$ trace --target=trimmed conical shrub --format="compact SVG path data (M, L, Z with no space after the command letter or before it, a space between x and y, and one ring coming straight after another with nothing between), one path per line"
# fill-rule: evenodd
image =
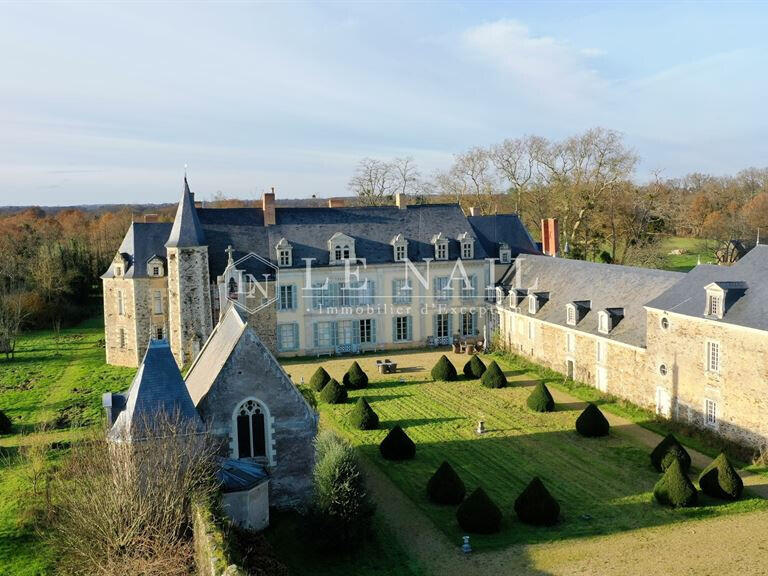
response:
M557 523L560 511L560 505L550 493L541 481L539 477L534 477L528 485L515 501L514 509L519 519L523 522L528 524L550 526Z
M11 433L12 429L12 423L10 419L4 412L0 411L0 434L7 434Z
M673 459L670 465L662 477L657 483L654 488L654 496L657 501L662 504L674 507L687 507L695 505L697 501L697 491L683 469L679 460Z
M325 369L321 366L322 367L318 367L312 376L309 383L312 389L318 392L322 391L322 390L331 379L330 375L329 375Z
M526 402L528 407L532 410L539 412L550 412L554 410L555 403L553 397L544 383L540 381L536 385L528 397Z
M416 447L414 443L400 426L398 425L391 429L387 435L382 441L379 446L381 455L386 459L395 461L412 459L415 457Z
M344 403L347 399L347 390L339 384L337 380L331 379L323 388L320 394L320 398L325 402L331 404L339 404Z
M431 374L434 381L454 381L457 377L457 372L455 368L448 358L444 355L442 355L432 369Z
M468 498L461 503L457 510L456 515L459 525L464 531L472 533L487 534L499 532L502 518L502 514L499 508L490 498L481 487L478 487Z
M653 450L650 456L651 462L653 466L657 471L662 472L666 470L671 464L673 460L678 460L684 472L686 472L690 469L691 461L691 457L685 449L672 434L668 434Z
M349 389L361 389L366 387L368 383L368 377L356 361L354 361L343 377L343 385Z
M482 385L489 388L504 388L507 384L507 380L503 372L495 361L492 361L482 376L481 381Z
M447 461L443 461L427 483L427 493L429 500L437 504L452 505L461 503L464 498L466 491L464 483L452 467Z
M737 500L741 497L743 490L743 481L724 453L720 453L702 472L699 478L699 484L702 491L706 494L716 498L728 500Z
M466 378L471 379L480 379L486 370L486 366L482 361L477 355L473 355L466 363L463 368L463 372Z
M586 437L597 437L609 435L609 423L598 407L594 403L589 403L582 413L579 416L576 421L576 429L579 434Z
M372 409L367 401L364 397L360 397L353 408L349 415L349 421L352 426L358 429L365 430L372 430L377 428L379 424L379 417Z

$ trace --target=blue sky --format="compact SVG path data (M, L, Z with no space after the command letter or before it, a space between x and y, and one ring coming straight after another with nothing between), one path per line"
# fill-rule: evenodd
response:
M694 171L719 174L768 164L768 34L768 3L527 3L111 4L0 4L0 204L60 204L176 201L185 163L198 198L218 192L252 199L273 185L280 196L341 195L360 157L413 156L424 174L449 166L453 153L529 133L557 139L597 125L619 130L640 156L639 180L655 169L670 177Z

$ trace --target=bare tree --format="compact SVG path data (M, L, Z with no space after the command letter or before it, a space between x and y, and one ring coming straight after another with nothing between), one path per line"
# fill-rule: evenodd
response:
M523 196L529 190L529 186L535 175L535 157L533 153L542 144L541 139L531 136L526 136L522 138L507 139L491 149L491 159L497 171L507 182L510 192L516 195L515 212L522 217Z
M453 196L465 208L472 206L477 207L484 214L490 213L495 205L494 197L498 192L498 182L490 153L486 148L476 147L464 153L456 155L452 167L446 172L439 174L436 180L443 193Z
M395 158L390 164L395 180L396 192L403 194L409 194L414 195L420 191L421 175L412 157L402 157L400 158Z
M348 185L350 191L354 193L362 204L375 206L391 204L395 193L398 188L398 181L393 164L371 158L363 158L359 163Z

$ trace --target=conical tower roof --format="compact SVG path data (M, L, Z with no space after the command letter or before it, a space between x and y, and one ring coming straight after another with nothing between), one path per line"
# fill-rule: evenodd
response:
M181 247L204 246L206 243L204 233L195 208L194 197L189 188L186 176L185 174L184 181L184 189L178 205L177 210L171 232L165 246L168 247Z

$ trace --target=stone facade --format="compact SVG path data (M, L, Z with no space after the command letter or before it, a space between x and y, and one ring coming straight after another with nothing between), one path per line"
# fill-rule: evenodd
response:
M138 366L144 351L137 342L137 324L134 290L135 282L118 276L118 278L103 279L103 301L105 325L105 341L106 361L110 364L124 366Z

